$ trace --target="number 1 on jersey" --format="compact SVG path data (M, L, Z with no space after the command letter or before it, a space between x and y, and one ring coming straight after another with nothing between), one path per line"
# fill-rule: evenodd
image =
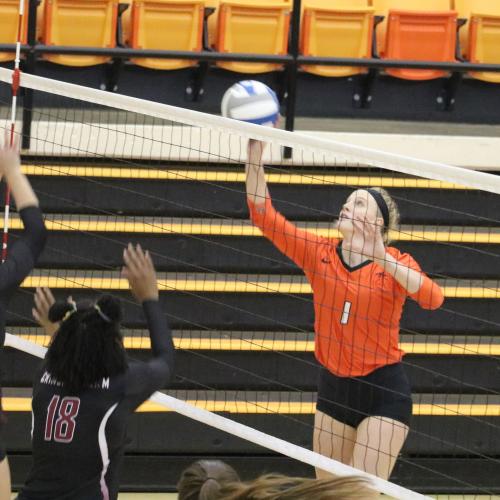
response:
M51 441L53 436L55 442L65 443L69 443L73 440L76 423L75 419L79 411L80 399L75 397L64 397L59 407L60 396L54 394L48 406L45 430L45 441ZM58 417L54 424L54 418L59 405Z
M340 322L342 325L346 325L348 323L349 319L350 311L352 303L348 301L345 301L343 311Z

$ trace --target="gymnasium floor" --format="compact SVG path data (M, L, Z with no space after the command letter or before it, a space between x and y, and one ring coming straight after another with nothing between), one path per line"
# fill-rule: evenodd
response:
M177 494L171 493L123 493L119 495L119 500L177 500ZM438 496L431 496L437 500L494 500L498 496L478 495L436 495ZM13 495L11 499L15 500L15 495Z

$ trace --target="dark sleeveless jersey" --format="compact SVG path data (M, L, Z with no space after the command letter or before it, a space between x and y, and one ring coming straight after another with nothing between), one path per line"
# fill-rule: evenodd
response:
M6 262L0 265L0 375L3 368L1 353L5 338L5 315L8 302L12 295L24 279L32 270L38 257L42 251L44 246L47 234L40 209L34 206L30 206L20 210L20 215L24 226L24 230L9 250ZM1 396L1 374L0 377L0 462L5 458L5 448L2 441L2 429L5 418L2 413Z
M52 377L43 363L34 381L32 406L33 410L33 467L23 488L18 496L19 500L39 499L56 500L70 499L81 500L101 500L116 499L118 494L120 465L123 457L128 419L135 409L155 391L164 387L170 378L173 365L174 349L170 331L157 301L148 301L143 304L150 334L153 357L149 362L129 361L128 369L123 374L97 381L93 386L76 394L66 391L63 385Z

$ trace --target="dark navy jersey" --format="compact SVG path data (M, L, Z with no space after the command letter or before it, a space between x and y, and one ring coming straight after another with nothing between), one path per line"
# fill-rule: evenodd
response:
M164 387L170 378L173 365L174 349L170 331L157 301L147 301L142 304L150 333L153 356L149 362L130 361L127 370L122 374L97 381L93 386L76 394L66 391L63 385L52 377L43 363L34 380L32 408L33 412L33 467L19 496L19 500L43 499L52 500L101 500L116 499L118 494L120 465L123 457L128 419L135 409L155 391Z
M9 250L8 256L6 262L0 265L0 375L3 366L1 355L2 348L5 338L5 320L6 308L9 300L20 284L33 268L39 255L42 251L45 243L47 231L46 231L41 212L38 207L32 206L20 210L20 215L24 225L24 230L21 235ZM2 426L4 419L2 414L1 397L1 379L0 381L0 462L5 456L5 448L2 442Z
M5 338L5 310L9 299L24 279L32 270L38 257L42 251L45 243L47 233L41 212L38 207L33 206L24 208L19 212L24 225L24 230L20 237L15 242L9 250L7 259L0 267L0 346L3 346Z

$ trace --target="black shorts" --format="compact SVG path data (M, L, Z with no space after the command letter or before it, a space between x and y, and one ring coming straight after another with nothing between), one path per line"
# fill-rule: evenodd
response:
M316 408L336 420L355 428L368 416L380 416L390 418L409 426L412 410L411 387L401 362L382 367L365 376L355 377L338 377L324 368L321 369L318 391L318 399Z

